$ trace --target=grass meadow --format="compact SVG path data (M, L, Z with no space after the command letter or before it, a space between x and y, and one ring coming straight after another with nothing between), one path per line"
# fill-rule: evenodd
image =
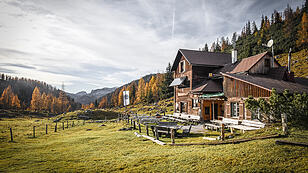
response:
M0 120L0 172L308 172L308 148L298 146L276 145L274 139L257 140L238 144L232 144L213 146L161 146L143 138L138 138L132 133L135 131L117 131L123 127L127 127L126 122L114 123L105 123L103 127L100 123L87 123L83 125L82 121L74 121L75 127L71 127L72 120L69 123L69 128L62 129L62 122L58 123L59 126L57 132L54 132L54 124L51 119L45 118L40 119L36 118L12 118L8 119L4 118ZM290 140L308 142L308 131L292 128L290 137L283 140ZM201 142L207 142L201 137L219 135L219 132L208 132L207 134L195 135L189 138L176 139L176 143ZM261 131L249 132L242 134L238 134L235 138L247 137L265 134L271 134L280 131L279 127L272 127ZM9 142L10 138L9 127L13 128L14 142ZM36 126L36 137L33 139L33 126ZM49 127L48 134L45 134L45 126L47 123ZM165 142L170 143L169 137L160 139ZM143 135L145 131L143 128Z

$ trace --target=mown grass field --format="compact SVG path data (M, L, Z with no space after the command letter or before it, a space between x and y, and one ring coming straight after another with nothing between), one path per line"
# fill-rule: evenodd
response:
M214 146L187 146L183 147L167 146L161 146L142 138L137 138L132 131L117 131L122 127L127 127L126 123L105 123L106 126L96 123L87 123L83 126L81 122L74 121L77 126L62 130L60 123L57 133L53 129L49 129L49 134L45 134L45 124L48 123L51 127L52 121L46 118L40 119L2 119L0 122L0 172L232 172L308 172L308 149L304 147L294 146L282 146L274 144L276 139L270 139L247 142L239 144L233 144ZM291 137L283 140L308 141L308 134L307 130L300 130L291 128ZM279 127L272 127L263 131L247 133L243 135L238 135L237 138L253 136L263 134L270 134L280 131ZM194 136L190 138L176 139L176 142L206 142L201 136L210 136L218 132L209 132L208 134ZM15 142L9 142L9 127L13 127L14 139ZM36 138L32 138L32 130L33 125L37 126ZM163 142L170 142L170 139L162 138Z

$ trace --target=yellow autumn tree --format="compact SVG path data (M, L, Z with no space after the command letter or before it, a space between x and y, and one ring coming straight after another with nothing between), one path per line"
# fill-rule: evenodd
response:
M47 96L45 92L41 95L41 99L42 103L41 109L46 111L48 109Z
M34 111L38 111L41 110L41 95L38 87L34 87L36 88L33 90L31 102L30 107L30 109Z
M100 102L99 104L99 108L103 108L107 107L107 103L108 105L107 101L107 97L103 97Z
M58 99L60 110L61 113L66 111L69 106L69 102L67 97L65 93L66 92L60 91Z
M3 91L3 92L0 99L0 102L3 108L10 108L12 107L12 103L14 95L14 94L10 85Z
M139 103L144 101L145 95L145 82L143 78L141 78L138 83L138 88L136 94L136 98L135 103Z
M304 12L302 18L300 25L300 29L298 31L298 38L296 42L297 46L303 46L308 45L308 18L306 12Z
M92 103L89 105L89 109L94 109L95 107L94 103Z
M16 109L22 108L21 107L20 101L17 95L14 95L12 101L12 107Z
M123 87L120 91L118 97L118 106L123 106L123 91L125 91L125 87Z

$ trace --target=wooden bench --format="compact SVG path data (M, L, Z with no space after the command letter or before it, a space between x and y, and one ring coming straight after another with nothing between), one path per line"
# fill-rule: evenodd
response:
M241 124L242 125L253 127L260 128L264 128L265 126L265 124L259 121L247 120L243 120Z
M228 125L228 124L237 125L239 124L239 120L230 118L223 118L222 121L222 123Z

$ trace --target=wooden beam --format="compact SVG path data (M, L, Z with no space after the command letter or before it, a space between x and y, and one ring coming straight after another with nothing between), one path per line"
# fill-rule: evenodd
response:
M308 143L300 142L296 142L286 141L280 140L276 140L275 144L276 143L278 145L288 145L301 146L308 147Z
M236 144L244 142L246 142L254 140L266 139L273 138L278 138L283 136L279 134L277 135L273 135L257 137L241 139L234 140L220 141L215 142L201 143L178 143L172 144L172 143L168 145L175 146L182 146L199 145L215 145L232 144Z

